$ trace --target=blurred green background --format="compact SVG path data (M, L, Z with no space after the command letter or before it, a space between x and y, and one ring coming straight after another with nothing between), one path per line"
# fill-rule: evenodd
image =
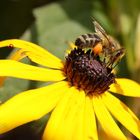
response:
M121 45L126 48L126 54L122 61L117 68L117 76L122 77L129 78L140 82L140 0L74 0L11 0L0 0L0 40L8 39L13 38L18 38L27 40L38 44L45 48L55 55L64 60L64 55L65 51L68 47L67 42L70 41L74 41L76 37L82 34L92 32L94 31L91 18L94 17L98 21L99 21L106 31L113 36L117 38ZM44 121L47 121L47 116L36 123L31 123L20 127L2 136L0 136L0 140L39 140L44 126ZM43 83L37 83L33 81L22 80L13 78L8 78L5 83L3 87L0 88L0 100L4 101L16 94L22 91L33 88L38 87L43 85ZM140 106L139 99L129 98L123 99L129 107L130 106L135 113L140 117ZM5 58L10 54L13 50L9 48L2 48L0 51L0 59ZM131 139L135 139L134 137L130 135Z

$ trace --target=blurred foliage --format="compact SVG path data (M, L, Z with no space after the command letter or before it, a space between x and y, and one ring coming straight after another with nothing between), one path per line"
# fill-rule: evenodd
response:
M140 82L140 14L140 0L120 0L116 1L108 0L63 0L59 1L49 0L1 0L0 9L0 15L1 19L0 24L0 40L12 38L19 38L31 41L40 45L62 59L64 59L64 55L65 51L68 47L67 42L70 41L74 41L76 37L82 34L94 31L91 18L93 17L100 22L107 32L118 39L122 46L126 48L126 55L118 67L118 77L127 77L135 80ZM29 82L30 81L16 79L12 78L8 78L5 83L4 87L0 88L0 99L4 101L11 97L19 92L42 85L33 81ZM0 58L6 58L12 50L8 48L0 49ZM135 103L134 105L129 105L135 108L134 112L140 112L136 107L140 107L139 102L131 99L130 104ZM11 140L16 138L11 136L11 133L8 139L8 136L2 136L5 138L0 138L4 140ZM35 139L25 135L24 139L28 140ZM18 137L19 140L23 139ZM14 135L15 133L10 132Z

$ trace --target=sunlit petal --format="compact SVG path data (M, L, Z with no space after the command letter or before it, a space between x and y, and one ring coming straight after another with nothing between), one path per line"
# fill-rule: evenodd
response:
M85 125L85 139L83 140L98 140L97 128L96 124L95 115L93 108L92 99L88 96L86 96L85 111L85 118L84 116L85 121L84 119Z
M25 52L24 49L20 49L18 50L13 53L12 54L9 58L10 59L18 61L22 59L27 56L24 52Z
M124 135L120 129L117 125L115 121L114 121L112 117L103 103L102 98L101 96L97 96L99 97L94 97L93 100L93 102L95 113L103 129L108 136L112 138L112 140L127 140L127 139Z
M137 137L140 139L140 122L139 120L134 114L125 104L115 97L109 93L106 92L104 98L103 96L103 100L105 104L109 110L113 115L114 116L115 116L117 120L121 122L127 129Z
M74 131L73 140L82 140L85 136L86 140L88 140L88 139L85 134L85 130L84 123L85 119L86 119L84 115L85 115L85 111L84 113L85 109L85 92L83 91L79 91L77 99L80 100L79 103L79 105L77 107L77 112L76 112L74 117L77 118L74 120L77 120L75 124Z
M10 39L12 40L8 40L2 41L0 43L0 47L5 47L11 45L16 48L19 48L24 49L24 52L31 52L33 54L33 58L30 56L31 59L36 62L38 59L37 60L35 56L37 56L37 58L39 57L46 60L46 63L43 65L54 68L58 68L59 69L63 67L62 61L58 58L50 53L46 50L39 46L30 42L29 42L22 40L14 39ZM43 62L40 63L43 64Z
M58 66L57 62L58 64L58 62L52 60L54 59L50 59L48 56L46 59L46 55L39 56L41 55L39 54L34 53L27 51L29 52L24 52L28 57L31 61L32 61L43 66L50 67L50 68L63 69L63 64L62 60L61 63L59 67Z
M65 112L66 111L68 110L65 110L68 104L70 107L70 103L69 103L73 98L73 92L74 88L70 88L69 90L59 102L56 107L53 111L50 118L44 133L43 138L44 140L49 139L47 140L52 139L53 139L53 138L57 132L58 129L61 124L62 118L63 120L63 116ZM57 139L59 140L59 138Z
M69 47L66 51L66 54L69 54L71 51L72 50L76 48L77 48L77 46L71 42L68 42Z
M68 43L70 48L73 49L77 48L77 47L74 43L70 42Z
M131 79L120 78L116 78L116 83L112 84L110 87L109 91L123 95L128 96L136 97L140 97L140 85L134 81L130 80Z
M21 49L17 51L12 54L9 58L10 59L18 61L24 58L25 57L27 56L24 54L23 55L23 50ZM0 75L0 88L2 86L4 82L7 77L1 77Z
M0 60L0 67L1 65L0 72L0 76L6 76L15 77L19 78L32 80L45 81L59 81L65 79L64 75L63 75L62 71L59 70L55 70L43 68L38 67L29 65L27 64L23 64L23 63L12 60Z
M8 131L18 126L31 121L36 120L40 118L49 112L53 109L64 94L69 88L68 84L65 82L58 82L58 83L48 86L41 88L40 88L33 90L29 90L19 94L9 100L2 105L0 107L0 134Z
M85 101L85 95L83 92L79 92L78 90L73 87L72 87L67 94L60 102L57 106L52 113L51 118L50 118L46 128L43 136L43 140L64 140L79 140L83 139L84 135L83 121L83 117Z

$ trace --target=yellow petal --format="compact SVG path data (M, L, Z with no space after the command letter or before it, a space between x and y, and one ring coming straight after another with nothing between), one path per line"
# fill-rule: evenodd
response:
M112 138L112 140L127 140L126 138L120 129L117 125L115 121L114 121L112 117L103 103L102 98L101 96L95 97L97 96L94 96L93 101L93 102L95 113L103 129L108 136Z
M76 119L74 118L76 122L75 121L75 126L73 130L74 130L73 138L70 140L84 140L84 138L86 138L85 140L89 140L89 138L85 135L85 131L84 122L86 118L85 117L85 92L83 91L78 91L80 92L76 94L79 94L77 98L79 101L80 99L79 104L77 107L77 111L76 109L77 112L76 112L74 117L76 117ZM73 122L69 120L69 126L70 124L71 123ZM66 132L68 133L67 138L69 134L69 132Z
M69 54L71 51L72 50L76 48L77 48L77 46L71 42L68 42L69 47L70 48L66 50L66 54Z
M50 53L46 50L39 46L30 42L25 41L16 39L12 39L10 40L1 41L0 43L0 47L5 47L11 45L16 48L19 48L24 49L25 52L32 52L30 53L34 54L34 57L31 59L34 60L36 63L37 59L35 59L35 55L37 55L38 57L36 58L40 57L41 58L42 56L44 60L45 58L46 64L45 62L45 66L47 65L49 67L53 68L57 68L59 69L63 67L62 61L58 58ZM48 64L46 63L49 62ZM43 62L42 63L43 65Z
M109 110L117 120L121 122L127 129L137 137L140 139L140 122L139 120L134 114L125 104L115 97L109 93L106 92L104 97L103 98L105 104Z
M140 85L134 81L133 81L129 79L122 78L118 78L117 80L116 78L116 83L112 84L110 87L109 91L114 92L112 93L117 93L125 96L140 97Z
M53 109L64 94L69 88L68 84L65 82L58 82L58 83L41 88L26 91L15 96L0 106L0 134L1 134L10 130L16 127L31 121L36 120L40 118L49 112Z
M28 51L29 52L24 52L28 57L31 61L32 61L43 66L50 67L50 68L63 69L63 65L62 61L60 66L59 64L59 68L57 62L56 61L52 61L54 60L49 58L50 57L46 58L46 55L39 56L41 55L39 53L39 55L35 53L30 52Z
M95 113L94 113L92 101L89 96L86 96L85 109L85 121L84 119L85 125L85 139L83 140L98 140L97 127L96 126Z
M63 118L63 116L66 110L66 107L68 103L69 102L73 99L73 95L74 87L73 87L69 89L62 99L61 99L56 107L52 113L48 123L44 132L43 138L44 140L49 139L47 140L53 139L53 138L57 132L62 123L61 122ZM59 138L57 139L59 140Z
M45 81L59 81L65 79L64 75L63 75L62 71L58 70L55 70L49 69L33 66L12 60L0 60L0 76L6 76L15 77L19 78L32 80Z
M16 51L8 58L10 59L18 61L22 59L27 56L24 52L25 52L24 49L20 49Z
M70 48L73 49L77 48L77 46L71 42L68 42Z
M43 136L43 140L78 140L82 140L84 136L83 125L83 115L85 100L85 94L82 92L80 92L73 87L72 87L67 94L59 103L52 113L46 128Z
M14 51L14 55L13 53L9 58L10 59L18 61L24 58L25 57L27 56L24 54L23 53L23 49L21 49L19 50L15 52ZM0 88L2 86L4 82L7 77L0 77Z

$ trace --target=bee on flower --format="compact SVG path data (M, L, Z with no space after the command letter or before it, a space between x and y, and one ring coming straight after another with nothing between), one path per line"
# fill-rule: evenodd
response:
M48 82L49 81L53 82L52 84L44 87L28 90L18 94L7 101L0 106L0 134L2 134L26 123L39 119L48 113L52 111L50 118L47 124L42 137L43 140L99 140L96 117L103 130L110 139L115 140L127 140L127 138L117 124L114 119L115 118L133 134L140 140L140 121L130 109L121 101L115 97L112 93L125 96L140 97L140 85L131 80L123 78L116 78L115 74L112 71L114 68L122 58L124 54L124 48L120 47L116 40L106 33L104 29L94 20L95 33L82 35L76 39L75 44L70 43L70 46L73 48L67 55L64 62L44 49L37 45L26 41L14 39L2 41L0 43L0 47L5 47L10 45L11 43L13 47L20 49L8 60L0 60L0 76L6 76L24 79ZM37 64L44 66L45 67L34 66L20 62L17 62L26 57Z

